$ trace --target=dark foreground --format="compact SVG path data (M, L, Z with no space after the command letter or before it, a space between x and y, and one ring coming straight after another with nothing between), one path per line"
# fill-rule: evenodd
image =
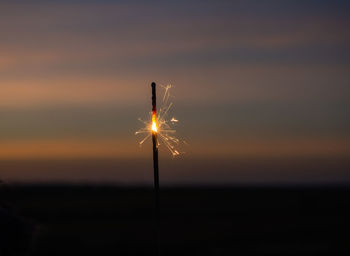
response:
M348 222L350 210L349 200L350 189L344 188L241 188L168 188L161 191L162 218L161 231L161 255L168 255L350 255L350 226ZM2 191L1 200L16 213L26 218L27 223L33 223L36 229L32 255L154 255L153 194L151 189L143 188L121 188L109 186L11 186Z

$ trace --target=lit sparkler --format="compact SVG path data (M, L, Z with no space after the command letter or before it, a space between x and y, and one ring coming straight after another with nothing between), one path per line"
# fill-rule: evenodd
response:
M153 132L157 133L159 139L157 142L157 146L164 144L169 151L173 157L180 155L180 151L179 148L180 144L180 140L175 136L176 131L174 127L179 121L174 117L170 117L171 108L173 107L173 103L170 101L172 97L170 93L171 85L162 86L160 87L164 90L164 94L162 98L162 103L158 114L153 109L150 113L149 121L146 121L140 118L138 120L145 125L134 134L137 135L144 135L140 142L139 141L140 146L151 137Z
M170 93L171 85L163 86L162 87L164 90L164 94L162 100L162 105L159 111L159 113L157 116L156 91L156 84L152 82L152 112L150 112L150 121L145 121L139 118L139 119L144 125L144 127L137 131L135 134L141 134L145 135L139 144L142 145L148 138L152 137L153 147L153 157L154 177L155 199L155 211L156 251L156 255L160 255L160 211L159 188L159 177L158 154L158 148L160 144L158 138L161 140L168 149L174 157L180 154L177 147L180 142L174 135L176 131L173 127L174 124L178 122L178 121L175 117L169 118L169 113L172 106L173 105L170 101L171 95Z

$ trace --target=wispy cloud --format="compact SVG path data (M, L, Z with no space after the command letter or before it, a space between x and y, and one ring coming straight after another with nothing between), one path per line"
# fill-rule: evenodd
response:
M136 1L129 3L121 1L50 1L23 4L7 2L2 5L0 11L0 110L4 124L0 128L2 143L1 157L6 158L41 156L45 157L92 156L129 156L133 154L133 138L126 133L138 125L132 122L139 114L149 110L149 83L154 80L158 82L175 84L177 101L187 109L182 120L188 127L188 133L194 136L193 153L223 155L229 158L234 155L294 154L307 155L348 154L348 137L346 115L348 111L350 42L348 4L337 0L329 4L324 1L296 2L225 1L218 2L202 1L181 1L176 3ZM216 150L205 152L201 145L200 136L207 136ZM237 132L226 141L220 141L220 136L214 132L220 130L222 135ZM257 138L245 144L239 138ZM203 127L200 132L196 132L200 123ZM318 135L312 138L308 136L314 132ZM113 139L113 144L107 141L107 137Z

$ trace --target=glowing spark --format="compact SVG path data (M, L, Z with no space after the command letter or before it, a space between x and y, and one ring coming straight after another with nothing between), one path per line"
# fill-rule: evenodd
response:
M153 132L157 132L157 128L156 117L156 113L153 113L152 116L152 130Z
M179 122L175 117L169 118L168 116L172 109L173 103L169 101L172 96L170 93L171 85L164 86L160 86L164 89L164 94L162 99L162 103L160 108L158 114L150 112L149 121L145 121L140 118L138 120L145 126L139 130L135 132L135 135L141 134L145 135L141 141L139 142L140 146L151 137L152 133L155 132L158 134L159 141L159 145L164 144L170 152L174 157L180 155L180 150L178 149L182 141L175 137L176 131L173 126Z

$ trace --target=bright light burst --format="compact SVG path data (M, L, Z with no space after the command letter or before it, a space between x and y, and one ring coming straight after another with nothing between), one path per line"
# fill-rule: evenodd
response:
M151 137L153 132L156 132L158 136L158 147L162 142L174 157L179 155L184 152L180 152L179 148L180 144L180 140L175 137L176 130L174 128L175 124L179 122L175 117L169 117L171 108L172 108L173 104L170 100L173 97L170 93L171 85L165 85L167 86L160 85L163 90L164 88L164 94L162 98L162 103L157 116L151 112L149 114L149 121L145 121L141 118L137 119L145 126L136 132L135 135L145 135L139 143L140 146Z

